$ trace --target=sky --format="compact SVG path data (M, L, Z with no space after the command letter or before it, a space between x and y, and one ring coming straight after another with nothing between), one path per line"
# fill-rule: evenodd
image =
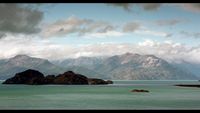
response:
M51 60L62 60L68 58L75 58L83 56L91 57L98 56L109 56L122 54L128 52L142 54L151 54L164 59L170 62L180 62L184 61L194 63L200 63L200 60L198 56L200 56L200 4L198 3L149 3L60 3L52 4L48 3L32 4L4 4L0 3L0 59L10 58L16 55L23 54L35 57L43 58Z

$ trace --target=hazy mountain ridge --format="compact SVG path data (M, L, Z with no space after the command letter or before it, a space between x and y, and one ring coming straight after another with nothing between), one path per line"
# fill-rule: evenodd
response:
M179 67L185 70L189 71L198 77L200 77L200 64L196 63L191 63L184 61L180 62L182 63L174 63L172 64L176 67Z
M166 61L153 55L143 55L128 53L125 54L112 56L107 58L99 59L98 60L94 57L90 58L88 57L73 59L64 60L65 63L61 63L62 65L65 64L66 67L72 66L76 67L77 66L86 68L90 70L93 70L93 72L101 74L102 78L116 79L135 80L135 79L140 80L160 80L171 79L175 80L184 79L198 79L195 75L188 71L186 71L178 66L173 66L175 65L170 64ZM79 70L79 73L83 73L84 71ZM85 62L89 59L90 62Z
M143 55L128 53L120 55L116 55L109 57L81 57L74 59L66 59L62 61L51 61L51 62L45 59L36 58L27 56L28 55L18 55L12 58L3 60L0 60L0 67L1 65L0 74L0 78L7 78L14 75L17 72L23 71L27 69L34 69L38 70L42 72L46 75L47 74L54 74L61 73L65 71L69 70L86 75L90 77L96 77L104 79L109 79L132 80L171 80L194 79L199 79L194 75L196 74L192 73L184 68L171 64L164 60L153 55Z
M61 72L64 72L65 70L64 68L57 66L53 64L47 60L38 58L30 57L26 55L18 55L14 57L9 59L2 60L2 63L0 63L0 79L4 79L8 78L12 76L16 73L23 71L25 71L27 69L35 69L40 71L46 74L57 74Z

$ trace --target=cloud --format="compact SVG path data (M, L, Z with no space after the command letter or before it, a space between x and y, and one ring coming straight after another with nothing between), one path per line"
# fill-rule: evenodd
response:
M151 30L148 28L142 25L141 23L137 22L129 22L125 24L122 29L124 33L132 33L130 32L143 35L150 35L164 37L171 37L172 35L172 34L164 32Z
M144 10L150 11L159 9L160 8L162 4L160 3L145 3L141 4Z
M23 35L17 35L17 39L15 35L8 35L7 38L3 38L0 42L0 58L7 58L12 57L19 54L26 54L30 56L48 59L51 60L60 60L68 58L75 58L83 56L93 57L98 56L110 56L123 54L127 52L136 53L143 55L150 54L152 54L166 60L170 62L179 62L186 61L192 63L200 63L200 58L199 60L200 52L200 44L199 46L191 47L180 43L176 43L172 41L168 40L163 42L160 42L153 40L148 39L138 43L105 43L93 44L74 46L66 44L57 44L48 40L44 39L38 41L36 37L34 38L27 38L27 36Z
M116 6L114 7L119 7L127 11L131 11L131 7L133 6L133 3L109 3L106 5Z
M90 24L92 21L93 20L81 19L74 17L69 17L68 19L64 20L59 20L54 23L44 26L43 31L41 33L42 36L45 37L60 36L61 36L72 33L79 31L81 29L78 27L82 26L86 24Z
M142 29L144 30L139 30L135 31L135 33L145 35L150 35L162 37L168 37L171 35L168 33L164 32L154 31L146 29Z
M7 38L5 38L1 39L0 44L0 58L9 58L19 54L27 54L27 55L36 57L49 59L53 59L57 57L60 59L67 55L67 56L71 56L66 54L66 53L75 54L74 52L76 52L73 47L66 45L67 44L63 45L56 44L47 40L42 39L38 40L38 37L30 37L26 35L8 35Z
M125 35L123 34L125 33L114 31L108 31L104 32L90 33L87 34L83 37L90 38L94 38L92 37L99 38L112 37L117 37Z
M114 31L115 29L115 27L109 23L108 22L100 21L92 21L91 23L86 25L85 27L81 28L80 28L78 32L79 32L79 35L83 35L89 33L105 33L110 31Z
M184 9L188 11L195 12L200 12L200 3L181 3L183 4L179 4L177 5Z
M190 32L184 31L180 31L180 34L185 37L190 38L200 38L200 32Z
M41 36L46 38L50 37L54 37L65 36L71 34L76 33L80 36L82 36L89 33L93 34L98 33L98 34L103 33L105 34L110 31L114 31L115 29L115 27L109 23L108 22L100 21L96 21L89 19L81 19L77 17L73 16L72 16L65 20L59 20L54 23L52 23L43 27L43 31L41 32Z
M108 25L104 25L106 26L98 31L100 33L104 33L115 30L114 26Z
M41 21L43 17L43 12L40 11L35 9L31 9L27 7L23 7L22 5L16 4L0 4L0 32L5 33L16 33L29 34L38 33L40 31L40 27L39 29L38 25Z
M169 62L180 62L185 61L193 63L200 63L200 59L198 57L200 54L200 46L192 47L183 44L172 42L174 41L167 40L169 41L160 42L152 40L144 40L143 42L135 43L137 44L125 43L118 44L116 43L106 43L91 45L86 45L79 48L81 48L78 52L82 53L84 52L86 57L87 56L89 57L94 56L110 56L123 54L127 52L136 53L143 55L151 54L159 57L168 61ZM86 55L86 52L87 53L89 54ZM79 58L81 56L80 54Z
M172 37L173 35L173 33L167 33L165 37L168 38L168 37Z
M141 46L148 46L152 47L159 44L158 42L154 42L153 40L147 39L143 42L139 42L138 45Z
M4 39L2 38L6 37L6 34L4 33L0 33L0 39Z
M78 53L84 53L84 56L89 56L87 57L96 56L110 56L123 54L127 52L142 54L142 55L151 54L157 56L166 60L169 62L180 62L185 61L193 63L200 63L200 60L198 56L200 55L200 46L192 47L184 45L185 44L176 43L172 41L168 41L160 42L152 40L144 40L143 42L135 43L137 44L125 43L118 44L116 43L104 43L92 45L84 45L80 47L79 51L76 53L80 55L79 56L75 56L73 57L78 57L82 56L82 55Z
M109 3L108 5L112 6L119 7L125 10L126 11L130 11L128 12L132 11L131 8L137 6L138 6L145 10L146 11L154 11L159 9L162 5L166 5L176 7L178 7L184 10L192 12L196 12L199 13L200 11L200 3L178 3L174 4L160 3Z
M141 28L141 24L137 22L129 22L125 24L123 28L123 32L133 32Z
M160 3L111 3L107 4L109 5L122 8L123 9L126 11L131 11L131 8L135 6L138 6L142 8L146 11L152 11L156 10L161 7L162 4Z
M175 43L171 41L164 41L163 43L151 40L146 40L143 42L139 43L139 48L143 50L142 52L146 54L152 54L164 59L170 62L180 62L185 61L193 63L200 63L200 59L199 61L198 57L200 54L200 46L192 47L183 44L177 43Z
M159 20L155 21L156 24L160 26L172 26L177 24L181 22L183 22L183 20L177 19L166 19L164 20Z
M66 36L71 34L75 34L81 37L88 38L95 38L116 37L122 36L127 33L135 33L145 35L151 35L155 36L168 37L172 36L172 34L164 32L156 31L151 30L145 27L139 22L128 22L121 26L111 25L113 24L103 21L97 21L89 19L83 19L73 16L72 16L64 20L60 20L53 23L47 25L43 27L43 31L41 32L41 36L45 38L52 37L59 37Z

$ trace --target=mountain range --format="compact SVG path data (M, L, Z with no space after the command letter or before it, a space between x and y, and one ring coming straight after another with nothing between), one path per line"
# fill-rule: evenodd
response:
M49 61L45 59L31 57L26 55L18 55L12 58L8 59L4 59L0 60L0 79L6 79L14 75L15 73L23 71L27 69L35 69L40 71L46 75L51 74L56 74L64 72L69 70L86 75L89 77L96 77L104 79L123 80L189 80L198 79L198 76L195 76L199 73L198 68L191 68L192 64L185 63L184 65L178 64L173 64L166 61L153 55L143 55L130 53L126 53L121 55L116 55L109 57L81 57L74 59L67 59L60 61Z
M195 74L184 68L178 65L173 64L169 63L166 61L153 55L142 55L129 53L125 53L125 54L102 58L92 57L82 57L75 59L68 59L61 62L53 62L57 65L64 67L71 67L71 66L75 67L79 67L86 68L100 74L102 74L98 76L104 77L102 78L106 79L129 80L171 80L192 79L197 79L199 78L195 76ZM77 71L84 74L83 70L76 70L76 68L71 68L75 70L72 71Z

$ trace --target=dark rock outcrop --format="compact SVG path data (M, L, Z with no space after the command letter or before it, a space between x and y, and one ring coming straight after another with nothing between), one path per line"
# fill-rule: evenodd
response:
M113 81L109 80L105 81L109 84L113 84Z
M112 84L113 82L109 80L105 81L101 79L95 78L88 78L88 83L91 85L106 84Z
M55 75L47 75L45 78L45 84L54 84L54 79L56 78Z
M25 72L18 73L13 77L8 79L4 82L2 83L5 84L45 84L45 78L43 74L38 71L29 69L30 70L23 71Z
M89 80L86 76L79 74L77 74L71 71L68 71L62 74L56 75L58 76L52 75L47 75L46 77L41 73L39 71L28 69L30 70L23 71L25 72L18 73L13 77L6 80L3 84L26 84L33 85L50 84L59 84L76 85L84 85L91 84L89 85L106 84L110 84L113 82L109 80L107 81L105 81L101 79L93 78L89 78Z
M77 84L75 85L84 84L88 84L87 76L86 78L85 76L78 74L73 73L75 72L69 71L67 72L66 72L62 74L60 74L57 76L56 77L54 80L54 84Z
M133 89L135 90L131 90L131 92L150 92L147 90L140 89L142 90L138 89Z

